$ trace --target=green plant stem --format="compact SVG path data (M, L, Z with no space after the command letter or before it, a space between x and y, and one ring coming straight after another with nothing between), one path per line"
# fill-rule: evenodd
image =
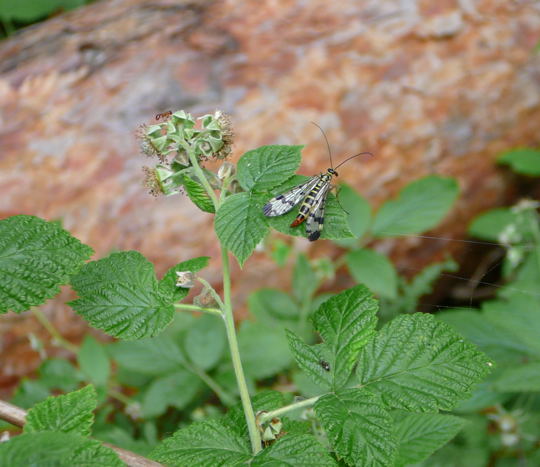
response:
M255 454L261 450L261 440L254 413L242 366L236 334L231 301L231 291L230 268L227 249L221 245L224 295L224 319L231 357L247 425L253 453Z
M36 318L45 328L53 338L60 346L73 353L77 354L79 349L76 345L71 343L62 337L62 336L42 311L34 307L31 311Z
M177 303L179 304L174 304L174 307L178 309L182 309L186 310L195 311L205 312L206 313L215 315L220 316L222 315L222 311L218 309L214 308L207 308L189 304Z
M311 398L285 406L280 408L263 414L259 416L259 421L261 424L273 418L278 417L288 412L296 410L314 405L321 396L316 396Z
M240 356L234 321L231 298L231 289L230 268L227 249L221 246L223 284L223 316L231 357L247 425L253 454L255 454L261 450L261 440L254 413L241 361ZM200 180L208 194L211 198L217 212L222 200L218 199L215 193L200 167L196 156L191 146L184 142L179 143L186 150L194 171Z
M209 282L204 279L200 277L196 279L203 284L209 291L212 296L216 301L222 310L224 309L224 304L221 298L214 288L209 284Z
M199 165L197 158L192 147L188 144L180 140L180 145L185 149L187 153L193 169L195 173L206 190L208 194L212 200L216 211L219 205L219 201L213 189L207 179L203 171Z

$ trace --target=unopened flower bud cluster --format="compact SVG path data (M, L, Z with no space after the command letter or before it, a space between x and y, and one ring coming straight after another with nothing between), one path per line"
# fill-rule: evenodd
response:
M211 159L225 159L230 155L233 139L232 125L229 117L219 111L194 119L191 114L182 110L173 113L159 114L159 118L166 115L164 121L159 120L154 124L141 126L137 134L140 141L140 149L145 155L158 159L158 164L154 167L144 167L146 185L152 195L172 195L182 191L184 177L191 177L197 181L192 169L192 162L188 155L188 151L194 154L198 163ZM217 175L206 171L207 179L213 187L220 188L223 182L234 175L234 166L226 161Z

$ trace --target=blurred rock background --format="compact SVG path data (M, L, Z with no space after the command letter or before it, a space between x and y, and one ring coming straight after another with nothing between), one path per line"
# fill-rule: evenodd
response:
M509 174L492 163L501 151L518 146L538 146L540 135L540 56L534 49L540 39L540 3L531 1L487 0L377 0L328 2L323 0L229 0L223 1L113 0L98 2L23 30L0 43L0 218L22 213L61 220L67 230L95 249L97 259L116 249L137 249L156 264L158 275L177 262L201 255L213 257L205 276L212 282L219 283L219 254L212 228L212 216L201 212L182 196L156 199L145 193L141 168L147 161L139 153L134 131L161 111L184 109L196 115L220 109L232 115L236 133L234 161L246 150L265 144L306 144L300 173L313 174L328 167L326 145L311 120L325 128L337 160L366 149L377 155L366 163L350 163L340 171L340 179L352 185L377 206L415 178L432 173L458 177L461 189L460 203L434 235L461 239L471 218L487 208L510 203L522 194ZM39 362L39 354L30 348L28 336L32 333L47 342L48 335L29 313L3 315L0 319L0 392L6 393L19 378L32 372ZM234 296L239 316L243 316L247 294L260 287L288 287L290 269L279 269L265 254L257 253L233 277ZM400 238L378 245L395 259L398 266L417 268L443 257L449 249L458 258L464 254L459 243ZM59 298L41 307L69 340L78 341L87 330L85 324L63 303L72 296L67 287ZM314 257L337 255L338 248L325 240L312 245L303 240L290 240ZM349 285L345 274L328 287L338 289ZM50 352L63 353L47 344Z

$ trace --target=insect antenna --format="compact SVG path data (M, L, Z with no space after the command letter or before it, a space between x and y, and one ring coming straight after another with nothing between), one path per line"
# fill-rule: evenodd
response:
M368 156L374 157L374 155L370 152L363 152L349 157L342 162L336 167L333 169L335 170L337 169L348 161L356 157L364 155L370 155Z
M322 134L326 142L327 147L330 160L330 164L333 170L333 164L332 159L331 148L329 142L323 129L316 123L312 121L311 123L318 127Z

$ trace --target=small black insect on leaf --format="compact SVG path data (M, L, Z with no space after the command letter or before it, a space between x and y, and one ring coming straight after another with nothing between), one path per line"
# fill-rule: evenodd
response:
M328 372L330 371L330 364L324 360L321 359L319 362L319 363L324 370Z

